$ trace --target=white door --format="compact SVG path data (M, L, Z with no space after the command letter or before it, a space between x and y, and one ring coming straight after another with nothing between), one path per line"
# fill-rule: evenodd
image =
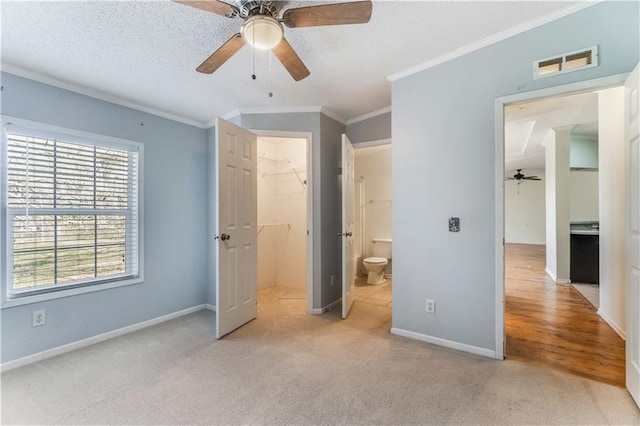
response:
M219 241L216 259L216 338L220 338L256 318L257 304L257 279L256 275L257 265L257 136L250 132L219 118L216 121L216 149L217 159L216 192L217 228L215 238Z
M640 118L640 96L639 92L640 82L639 66L637 66L625 83L625 131L627 178L626 187L627 191L627 276L626 301L626 386L636 402L640 407Z
M354 221L354 149L347 136L343 134L342 137L342 238L342 318L346 318L353 303L354 299L355 276L353 239Z

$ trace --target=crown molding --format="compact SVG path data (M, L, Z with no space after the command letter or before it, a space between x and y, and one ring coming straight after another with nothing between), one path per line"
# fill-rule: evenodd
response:
M356 123L388 113L392 110L391 106L388 106L381 109L365 114L347 120L346 124L349 125Z
M343 118L337 114L330 110L324 107L320 107L320 113L325 115L330 118L331 118L340 123L346 126L347 125L347 121Z
M386 77L387 81L394 82L417 73L444 63L504 40L572 14L601 2L605 0L598 0L594 1L582 1L576 4L541 17L523 23L508 29L449 52L436 58L422 63L402 71L391 74Z
M206 123L198 121L145 105L133 102L128 100L77 84L66 82L44 74L32 71L11 64L3 63L0 66L0 71L4 72L59 88L104 101L167 119L200 128L206 128Z
M276 114L299 113L321 113L339 122L344 125L346 125L346 120L327 108L320 106L304 106L300 107L263 107L241 108L232 110L221 116L223 119L227 120L239 115L248 114ZM215 124L215 119L207 123L209 127Z

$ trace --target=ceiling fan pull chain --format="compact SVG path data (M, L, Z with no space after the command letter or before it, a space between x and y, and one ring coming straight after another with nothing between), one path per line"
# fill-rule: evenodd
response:
M272 56L273 56L270 51L269 56L269 90L268 95L270 98L273 97L272 86L273 85L272 78Z
M252 53L252 79L255 80L256 80L255 68L255 30L253 33Z

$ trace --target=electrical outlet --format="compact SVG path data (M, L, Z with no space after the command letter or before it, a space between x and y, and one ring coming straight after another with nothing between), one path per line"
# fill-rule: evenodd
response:
M427 313L435 314L435 300L431 299L426 299L426 307L425 309Z
M45 325L46 323L46 310L40 310L36 311L32 311L32 327L36 327Z
M334 286L335 284L335 275L332 275L330 278L330 286Z

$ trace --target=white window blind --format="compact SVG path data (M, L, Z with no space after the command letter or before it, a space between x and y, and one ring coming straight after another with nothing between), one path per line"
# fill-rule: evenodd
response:
M135 144L130 145L79 140L75 137L48 137L45 131L7 126L5 137L7 166L6 174L8 278L8 297L13 298L136 277L139 273L139 147Z

